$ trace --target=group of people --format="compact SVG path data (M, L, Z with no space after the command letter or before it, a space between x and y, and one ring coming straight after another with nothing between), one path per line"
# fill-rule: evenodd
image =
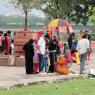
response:
M40 70L36 72L36 73L47 72L51 72L51 73L55 72L55 63L57 60L57 55L61 54L60 53L60 48L58 44L58 42L55 36L51 39L48 35L45 35L44 37L43 32L38 32L38 39L32 40L34 39L30 39L29 42L28 42L24 45L23 49L25 52L25 56L26 66L25 64L26 68L26 74L30 74L35 73L34 67L35 67L35 63L38 63L39 69ZM50 62L49 60L50 58Z
M78 60L80 61L78 61L80 64L80 74L83 74L84 72L85 64L89 64L87 62L87 60L90 60L90 55L92 51L91 46L91 42L89 34L86 32L81 32L81 30L79 36L78 34L79 38L76 39L76 37L74 33L71 34L68 40L68 44L71 52L71 56L72 55L76 54L74 53L79 54L79 59Z
M88 52L92 52L88 50L90 50L90 40L88 38L88 34L85 33L80 36L82 37L78 40L77 38L76 40L76 35L73 33L71 33L69 39L68 37L68 41L64 43L62 47L61 48L58 42L58 40L56 36L54 36L51 38L47 35L43 35L43 32L38 32L38 39L32 40L34 39L30 39L23 47L24 52L25 50L25 57L26 65L25 63L26 70L26 74L40 73L45 72L50 72L52 73L56 71L55 66L55 65L57 62L57 56L60 56L60 54L63 54L67 62L71 64L73 62L75 62L74 57L73 59L75 52L77 56L78 55L77 59L78 58L79 58L77 62L81 63L80 64L80 74L82 74L84 69L85 64L87 59L87 55L89 54L89 60L90 58L90 53ZM35 63L37 63L36 65L37 65L39 70L37 71L35 71L35 67ZM63 51L60 50L63 49Z
M14 50L14 43L13 45L14 41L12 37L11 32L12 31L8 31L5 33L3 33L3 31L0 31L0 54L3 55L1 54L8 55L12 55Z
M75 33L71 33L69 37L67 42L66 42L60 46L58 39L56 36L52 36L52 39L48 34L44 34L43 31L39 31L41 32L38 32L38 38L36 39L30 39L23 47L24 52L25 50L25 60L26 74L40 73L45 72L50 72L52 73L56 71L55 65L57 62L57 57L61 55L62 54L66 60L65 60L69 65L69 63L72 64L74 62L80 64L80 74L82 74L85 66L86 63L87 65L87 58L90 59L90 54L92 50L91 49L91 42L90 37L88 33L89 32L84 32L84 34L81 30L80 33L77 38ZM15 54L14 53L14 42L13 37L10 30L5 33L2 32L4 31L0 31L0 54L11 55Z

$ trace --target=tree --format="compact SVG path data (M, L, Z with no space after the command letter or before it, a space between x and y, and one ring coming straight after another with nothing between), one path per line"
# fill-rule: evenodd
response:
M74 5L75 5L77 0L42 0L39 5L39 2L38 5L36 7L40 9L45 13L46 13L46 15L50 16L48 17L57 18L62 18L65 14L67 16L70 12L70 10L71 12L74 7Z
M37 2L40 0L11 0L9 1L13 4L17 6L15 7L17 7L22 10L23 10L23 11L25 15L25 23L24 30L27 31L28 29L27 24L27 20L28 14L34 6L36 3Z
M93 14L90 18L91 22L95 25L95 6L92 11Z
M80 22L84 25L87 25L87 23L89 19L89 18L93 13L92 11L95 5L95 0L42 0L39 4L38 2L37 8L41 9L47 16L54 19L57 18L66 18L70 21L76 22L75 23L77 26Z
M92 11L95 5L95 0L85 0L81 1L83 0L78 0L78 2L74 9L74 11L75 12L71 13L71 20L75 22L76 24L80 23L84 25L84 26L88 24L87 23L89 19L90 16L93 15L94 12Z

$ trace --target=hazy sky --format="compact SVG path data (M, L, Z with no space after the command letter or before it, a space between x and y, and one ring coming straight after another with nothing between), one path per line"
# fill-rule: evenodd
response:
M10 15L23 15L23 12L20 11L16 9L11 5L9 4L7 0L0 0L0 14L7 15L5 16ZM44 14L40 11L36 11L38 10L33 9L30 14L34 15L32 14L39 16L44 16Z

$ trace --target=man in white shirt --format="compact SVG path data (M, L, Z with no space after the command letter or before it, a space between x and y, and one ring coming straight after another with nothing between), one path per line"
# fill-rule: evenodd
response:
M39 72L43 71L44 65L44 61L45 49L45 42L44 37L42 32L39 32L39 33L38 37L39 35L38 46L39 54L38 52L39 58Z
M83 70L84 70L85 63L87 56L87 51L89 48L89 40L87 39L87 35L83 35L81 40L78 41L77 50L80 54L80 63L81 61L80 66L80 74L83 74Z

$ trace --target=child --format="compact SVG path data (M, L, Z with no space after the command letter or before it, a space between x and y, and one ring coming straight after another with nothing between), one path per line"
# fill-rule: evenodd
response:
M49 48L48 50L49 44L47 43L46 45L44 58L44 71L47 72L48 70L48 65L49 53Z

